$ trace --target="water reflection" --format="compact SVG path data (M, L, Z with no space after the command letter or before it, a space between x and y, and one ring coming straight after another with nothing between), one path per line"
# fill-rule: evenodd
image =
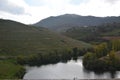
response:
M115 72L117 71L112 71L114 72L110 72L110 74L111 78L115 78L117 73Z
M43 65L39 67L32 67L26 66L27 72L24 77L24 79L75 79L73 78L82 79L107 79L116 78L120 78L120 71L114 72L96 72L85 70L83 66L82 65L82 60L83 59L79 58L76 60L71 60L67 62L60 62L56 64Z

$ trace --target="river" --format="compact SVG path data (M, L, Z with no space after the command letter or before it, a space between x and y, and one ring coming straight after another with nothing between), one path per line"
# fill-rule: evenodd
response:
M26 66L26 73L23 78L24 79L75 79L73 78L80 79L109 79L116 78L116 79L120 78L120 71L112 72L105 72L97 73L99 72L88 71L83 68L82 61L82 57L78 58L75 62L74 60L71 60L66 63L58 62L60 63L54 64L43 65L39 67L35 66L34 67Z

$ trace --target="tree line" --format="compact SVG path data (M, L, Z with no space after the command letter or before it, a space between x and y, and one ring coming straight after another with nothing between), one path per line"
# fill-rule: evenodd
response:
M73 48L71 49L73 50L63 50L61 51L55 50L51 52L47 53L40 53L28 56L18 56L16 59L17 63L22 65L26 65L27 64L32 66L37 65L39 66L45 64L53 64L61 61L62 62L68 62L66 61L72 59L70 58L77 59L78 56L83 56L88 50L92 50L91 49L87 49L83 48L85 49L80 49L76 47L75 47Z
M83 65L86 69L91 70L97 70L95 71L101 70L106 71L110 71L114 70L112 71L119 70L120 70L120 60L119 56L120 57L119 55L120 53L116 53L119 51L120 51L120 40L112 40L107 43L106 41L106 43L102 43L98 45L94 46L94 50L92 52L88 52L88 53L84 55L83 61Z

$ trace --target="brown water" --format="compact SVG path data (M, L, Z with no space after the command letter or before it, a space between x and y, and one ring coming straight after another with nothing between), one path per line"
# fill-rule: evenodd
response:
M120 71L112 72L103 72L101 73L90 71L85 70L82 65L82 58L79 58L77 61L71 60L66 63L58 62L60 63L54 64L44 65L39 67L33 66L35 67L26 66L27 73L24 75L23 79L75 79L73 78L80 79L110 79L114 78L118 79L119 78L120 80Z

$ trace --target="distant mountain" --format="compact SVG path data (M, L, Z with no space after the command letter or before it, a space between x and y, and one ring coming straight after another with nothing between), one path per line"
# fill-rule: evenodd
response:
M72 14L64 14L66 15L55 16L49 17L40 21L33 25L38 26L40 26L51 29L51 30L58 31L65 31L65 30L70 28L73 27L89 26L95 26L100 25L106 23L116 22L120 22L120 17L101 17L87 16L83 16Z
M47 29L41 27L37 27L25 25L17 22L8 20L4 20L0 19L0 54L3 54L8 55L10 52L10 56L12 54L16 54L21 53L19 54L24 54L33 53L31 54L45 52L53 50L66 49L67 47L67 49L75 47L82 48L87 48L91 46L91 45L88 44L81 41L74 40L70 38L60 35L50 31Z

